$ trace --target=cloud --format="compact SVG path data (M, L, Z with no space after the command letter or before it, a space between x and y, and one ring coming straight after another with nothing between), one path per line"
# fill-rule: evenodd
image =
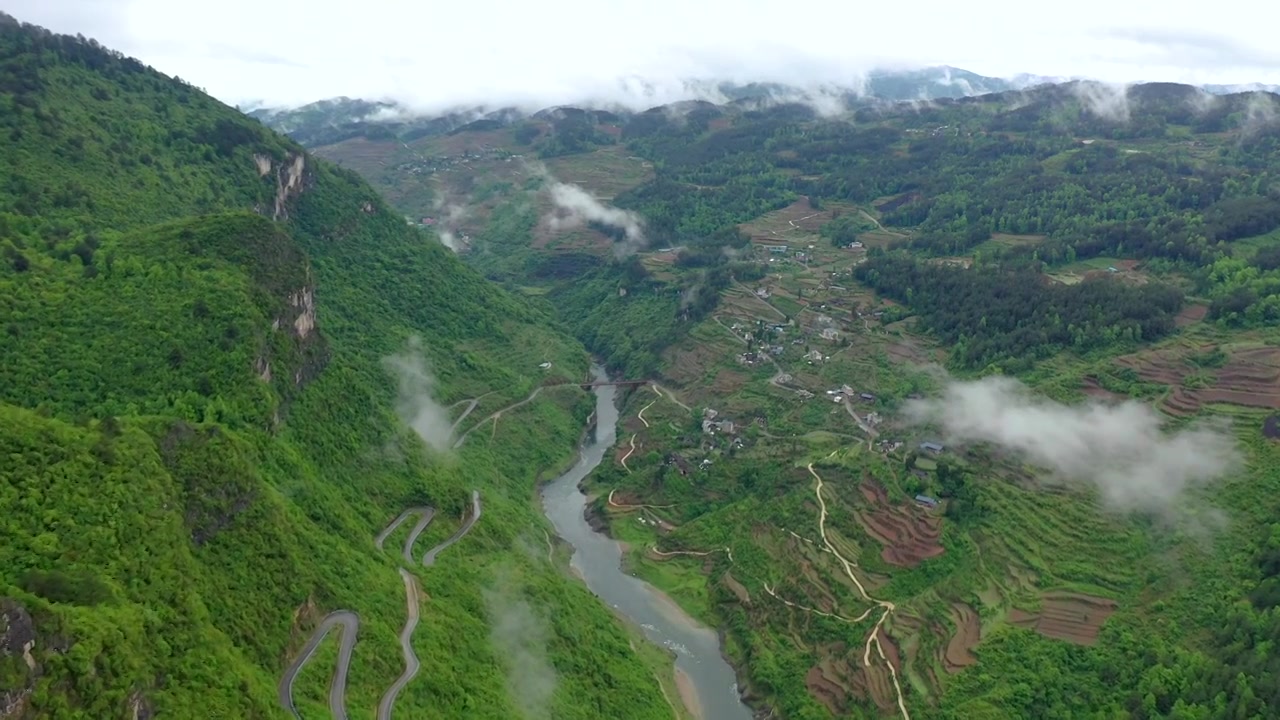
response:
M232 105L252 97L283 107L341 95L370 99L395 98L416 110L429 112L477 104L540 107L597 100L637 107L696 97L689 80L778 82L806 87L853 86L873 67L952 65L990 76L1008 77L1020 73L1093 77L1110 81L1156 80L1227 83L1280 82L1280 69L1270 34L1276 12L1255 2L1220 0L1210 11L1190 0L1115 2L1080 0L1069 8L1031 7L1008 0L975 0L965 4L924 0L911 6L911 16L927 20L913 24L908 43L899 34L864 32L850 43L849 27L893 27L901 23L902 7L890 4L856 6L836 0L817 0L797 9L764 0L655 0L647 4L552 0L530 4L485 0L462 3L406 3L399 0L364 0L358 13L336 0L273 2L227 0L217 3L175 3L168 0L10 0L4 9L23 20L93 37L172 75L180 75ZM440 72L442 58L450 60L448 72Z
M409 339L408 346L404 352L387 358L384 362L389 371L396 377L398 384L396 411L401 420L432 448L442 452L448 450L452 443L452 421L448 410L434 399L435 379L430 373L423 353L420 339L415 336Z
M433 208L436 214L436 223L435 228L437 236L444 245L455 252L459 252L464 247L464 242L459 236L461 223L470 215L471 211L466 205L449 201L442 195L437 195L433 202Z
M552 700L558 679L557 674L548 657L547 650L550 632L546 619L522 596L509 567L499 566L492 583L482 591L491 626L490 640L506 671L508 693L524 720L549 720Z
M1139 26L1113 28L1100 32L1099 36L1125 41L1134 45L1143 61L1152 64L1177 64L1181 63L1239 67L1244 68L1280 65L1280 54L1266 46L1255 46L1235 34L1208 31L1198 28L1165 28Z
M642 218L636 213L602 203L581 187L553 180L547 189L556 208L544 221L554 233L579 227L591 221L622 231L623 240L614 244L615 255L622 257L632 254L646 246Z
M911 401L903 409L908 422L938 425L949 442L984 442L1021 455L1029 461L1052 471L1058 481L1094 487L1107 505L1118 510L1168 514L1174 512L1183 492L1215 482L1236 468L1241 459L1232 437L1221 429L1200 424L1168 432L1152 407L1131 400L1114 406L1096 402L1068 405L1035 396L1017 380L996 376L970 382L951 382L945 385L941 398Z
M1243 135L1247 137L1275 123L1280 114L1280 108L1275 97L1267 93L1255 92L1250 94L1241 128Z
M1128 122L1130 115L1130 106L1127 94L1127 87L1123 84L1104 83L1095 81L1079 81L1070 86L1073 93L1085 106L1090 112L1099 117L1121 123Z

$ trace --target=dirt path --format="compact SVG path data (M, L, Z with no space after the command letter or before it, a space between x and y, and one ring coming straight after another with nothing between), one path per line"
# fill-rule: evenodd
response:
M740 282L735 280L734 284L746 292L748 296L767 307L774 313L784 320L789 320L786 314L774 306L758 296L749 288Z
M345 697L348 673L359 627L359 618L353 611L339 610L331 613L323 619L299 654L286 669L278 687L278 695L281 705L296 718L302 719L293 702L293 685L297 675L309 660L325 637L335 628L340 628L341 635L339 653L329 691L329 707L334 720L347 720Z
M493 421L496 423L497 419L504 413L513 410L530 402L538 396L545 386L539 386L533 390L529 396L522 400L496 411L490 415L481 420L460 437L458 439L453 446L455 449L460 447L471 433L483 426L486 422Z
M631 471L627 464L627 460L636 448L635 444L636 434L633 433L630 439L628 450L621 459L621 464L625 468L629 474Z
M724 324L719 315L714 315L713 320L732 335L739 341L745 343L743 344L749 346L749 341L739 335L728 326Z
M479 490L472 490L472 512L462 526L449 538L427 552L424 556L422 562L424 566L432 566L438 554L462 538L469 532L480 517L482 511Z
M869 669L871 648L874 645L880 658L887 666L896 692L898 706L904 720L910 720L910 716L906 707L896 671L892 663L888 661L878 636L885 621L895 609L894 604L888 601L872 598L867 592L852 570L857 566L842 556L826 536L825 525L827 510L822 495L823 480L813 467L813 463L809 463L806 468L815 479L815 495L819 505L819 528L822 542L832 554L841 564L847 576L852 580L864 599L882 608L884 612L867 638L864 648L863 665Z
M692 409L689 406L678 400L674 393L654 382L649 385L661 396L664 396L672 402L687 411L692 413Z
M612 489L607 498L607 504L611 507L621 509L665 509L675 507L674 505L645 505L641 504L631 505L623 504L614 502L613 496L617 489Z
M478 405L480 400L483 396L461 401L453 406L454 408L459 404L468 403L468 407L463 412L454 422L451 426L450 431L451 433L455 432L462 423L475 409Z
M864 210L859 207L859 213L865 218L874 224L878 230L887 234L902 238L908 237L904 234L896 231L887 230L879 221Z
M852 624L860 622L864 620L875 610L875 606L868 608L866 612L857 618L851 619L837 614L829 613L792 602L778 595L767 583L763 583L764 590L770 595L787 606L810 613L843 621Z
M868 446L870 447L873 439L879 436L879 432L869 425L858 415L849 399L846 397L843 404L850 415L855 421L862 431L868 435Z
M661 557L683 556L692 556L703 557L711 555L718 552L726 552L728 559L732 564L733 560L732 552L729 547L708 551L675 551L667 552L659 551L656 546L652 546L648 549L654 554Z
M794 220L787 219L792 228L798 230L804 230L798 226ZM800 219L801 221L809 219L823 213L817 212L801 218Z
M420 663L412 646L411 638L419 619L420 599L416 581L409 572L402 568L399 571L405 584L407 611L406 622L400 634L400 641L405 662L405 669L380 700L377 711L377 720L391 720L393 707L396 697L418 672Z
M644 412L657 402L657 398L655 400L650 402L650 403L640 410L637 416L646 428L650 427L650 423L643 417ZM634 435L633 438L634 441Z

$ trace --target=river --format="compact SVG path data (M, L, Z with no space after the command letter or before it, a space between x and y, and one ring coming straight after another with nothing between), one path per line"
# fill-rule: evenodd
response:
M615 444L618 415L615 386L599 386L594 389L596 396L596 427L594 438L584 447L577 465L543 488L544 510L560 536L574 548L572 564L581 574L591 591L643 630L649 640L675 652L677 672L683 674L696 697L698 714L705 720L751 720L753 713L740 701L734 671L722 655L716 633L698 624L670 600L646 583L621 571L621 548L617 542L591 528L585 518L586 499L578 485L602 460L608 450ZM600 368L594 366L592 371L597 380L608 380Z

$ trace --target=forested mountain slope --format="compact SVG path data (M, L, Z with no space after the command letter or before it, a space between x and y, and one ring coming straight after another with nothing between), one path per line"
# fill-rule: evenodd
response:
M0 475L0 715L11 718L135 717L285 718L275 694L279 676L324 612L353 609L361 619L347 699L352 717L371 717L380 696L404 668L397 636L407 608L395 554L375 549L372 537L406 507L432 505L439 516L419 543L436 543L457 529L474 489L483 496L484 516L472 532L417 577L425 598L413 641L423 668L396 701L397 717L511 718L532 702L557 718L669 717L651 669L640 663L615 619L553 565L533 490L537 474L569 459L591 404L576 388L549 392L451 455L427 447L448 430L449 404L484 396L481 410L509 405L549 379L538 363L554 360L551 378L577 379L586 371L586 353L539 308L493 286L401 219L354 173L340 170L191 87L81 38L59 36L0 16ZM320 714L337 652L331 638L301 674L294 694L301 710ZM519 696L506 670L513 652L545 667L540 697ZM490 632L522 617L539 626L514 640Z
M756 107L687 103L619 117L563 110L507 128L479 127L404 143L361 138L316 149L365 174L407 213L419 213L489 277L533 298L549 297L582 340L629 376L656 377L663 392L637 391L626 402L618 457L594 476L601 519L631 547L631 568L722 631L750 697L785 718L1265 718L1280 708L1280 561L1280 309L1280 97L1261 91L1214 96L1190 86L1069 83L958 100L861 106L832 119L801 103ZM1240 455L1202 486L1177 488L1177 476L1213 453L1183 453L1176 432L1206 426ZM984 399L992 375L1012 376L1030 387L1025 400L966 406L956 386ZM957 406L964 428L922 424L905 411L938 396ZM1081 478L1057 452L1104 466L1104 477ZM1154 482L1118 507L1113 494L1154 471ZM964 429L997 427L1006 418L1008 435L975 440ZM565 223L566 196L576 200L582 223ZM646 243L633 243L626 222L642 226Z

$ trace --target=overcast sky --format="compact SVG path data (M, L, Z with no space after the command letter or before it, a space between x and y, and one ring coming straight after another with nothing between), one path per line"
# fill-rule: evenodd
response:
M1280 44L1273 40L1280 7L1264 0L1079 0L1049 4L1009 0L924 0L866 3L834 0L376 0L2 0L0 7L17 18L61 32L83 34L201 87L226 102L292 105L340 95L373 99L391 97L428 110L461 103L556 103L618 97L619 78L642 77L667 91L653 100L670 100L680 77L783 81L798 84L853 81L866 68L884 64L951 65L987 75L1006 76L1021 72L1055 76L1083 76L1112 81L1162 80L1201 83L1280 82Z

